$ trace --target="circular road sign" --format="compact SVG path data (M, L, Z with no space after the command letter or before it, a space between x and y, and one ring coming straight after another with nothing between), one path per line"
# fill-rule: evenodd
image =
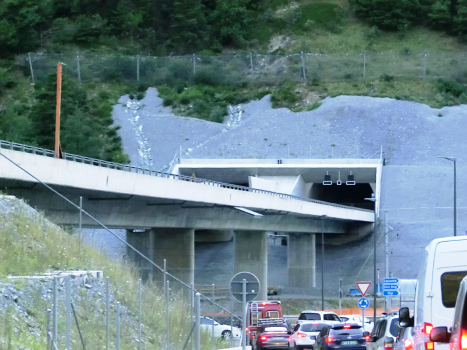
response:
M363 297L358 300L358 304L359 308L364 309L368 308L370 304L369 299Z
M243 301L242 295L243 293L243 279L247 280L246 281L246 301L248 302L254 300L259 293L260 287L260 283L257 277L253 274L249 272L239 272L231 279L230 286L230 290L233 297L237 300L241 302Z

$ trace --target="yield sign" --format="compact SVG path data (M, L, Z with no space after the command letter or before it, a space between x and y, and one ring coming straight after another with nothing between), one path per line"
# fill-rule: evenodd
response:
M371 285L371 282L356 282L357 287L360 292L364 297L368 290Z

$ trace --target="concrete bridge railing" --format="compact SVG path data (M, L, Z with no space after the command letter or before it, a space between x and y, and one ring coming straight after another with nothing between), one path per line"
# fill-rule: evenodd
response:
M126 164L115 163L93 158L67 153L62 153L63 159L75 162L102 167L152 176L167 178L190 182L201 183L207 185L249 192L266 194L282 198L286 198L309 202L326 205L334 207L349 208L348 206L331 203L292 195L248 187L205 179L168 173L155 170L147 169ZM2 148L11 150L18 151L49 157L55 158L55 151L27 145L6 141L0 140L0 153ZM367 212L373 212L370 210L354 207L351 209Z

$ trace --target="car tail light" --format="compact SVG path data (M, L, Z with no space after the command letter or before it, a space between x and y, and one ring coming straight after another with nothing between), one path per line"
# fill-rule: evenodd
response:
M344 325L343 328L346 329L350 329L351 327L351 325Z
M263 341L267 340L267 336L262 336L261 335L260 340Z
M371 339L370 338L370 335L366 335L365 338L367 340Z
M327 343L331 343L335 340L331 337L327 337L326 341Z
M413 350L413 345L411 340L409 339L405 339L404 344L404 349L407 350Z
M425 345L425 349L428 350L434 350L434 343L432 342L426 342Z
M463 349L467 349L467 330L463 330L461 331L460 348Z
M297 334L297 338L306 338L307 335L304 333L298 332Z
M392 342L386 342L385 340L384 345L384 350L392 350L394 346L394 343Z
M433 325L429 323L427 323L425 322L423 326L423 332L428 335L430 335L431 332L433 328Z

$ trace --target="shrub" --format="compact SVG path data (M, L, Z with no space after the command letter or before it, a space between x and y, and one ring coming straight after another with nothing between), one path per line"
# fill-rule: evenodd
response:
M417 22L420 17L421 7L418 0L350 0L350 3L356 14L358 16L362 18L372 25L375 25L381 28L389 30L400 30L409 26Z
M222 85L223 81L222 75L222 71L221 71L219 66L218 69L213 69L213 67L209 68L202 67L202 68L197 69L194 79L194 80L196 84L200 84L214 86Z
M453 96L457 98L461 96L462 94L466 93L466 88L461 84L453 80L445 80L441 79L437 82L436 86L437 90L442 93Z

